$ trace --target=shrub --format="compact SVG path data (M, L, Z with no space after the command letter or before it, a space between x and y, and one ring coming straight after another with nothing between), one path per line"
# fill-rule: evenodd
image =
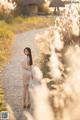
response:
M39 6L39 13L50 14L51 12L50 7L49 9L49 4L48 3L44 3L40 5Z

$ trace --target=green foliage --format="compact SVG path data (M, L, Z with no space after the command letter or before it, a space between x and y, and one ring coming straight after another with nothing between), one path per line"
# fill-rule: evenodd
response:
M14 23L16 23L20 24L25 22L26 20L26 18L19 16L18 16L14 18Z

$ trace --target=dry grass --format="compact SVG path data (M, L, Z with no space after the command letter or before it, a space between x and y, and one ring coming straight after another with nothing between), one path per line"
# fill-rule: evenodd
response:
M0 111L2 111L6 110L4 98L4 93L1 85L1 81L0 83Z
M0 25L0 70L2 68L4 64L7 60L7 59L10 54L10 47L12 43L12 40L14 36L13 32L8 29L6 25L6 24L3 23L3 27L1 23Z

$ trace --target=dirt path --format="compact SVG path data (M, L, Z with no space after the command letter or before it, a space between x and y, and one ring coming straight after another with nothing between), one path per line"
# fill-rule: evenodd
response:
M23 114L23 108L22 104L23 98L23 92L22 94L23 88L22 79L21 66L20 64L24 54L23 53L23 49L27 46L31 47L32 49L32 51L34 54L35 57L37 55L37 51L36 47L34 43L34 39L36 34L45 31L45 29L41 29L39 30L35 30L28 32L23 33L16 36L16 40L12 48L12 56L10 61L6 66L4 70L1 74L0 76L3 81L3 83L5 90L5 97L6 101L11 107L16 117L16 120L26 120Z

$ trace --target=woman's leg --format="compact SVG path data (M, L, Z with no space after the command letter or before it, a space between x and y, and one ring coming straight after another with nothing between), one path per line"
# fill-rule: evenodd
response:
M26 71L26 74L24 75L24 79L23 83L24 81L24 87L23 96L24 102L23 100L24 104L24 108L29 106L29 95L28 86L28 82L31 78L31 72L30 71Z
M26 106L26 86L24 84L24 86L23 90L24 88L23 93L23 104L25 108Z

